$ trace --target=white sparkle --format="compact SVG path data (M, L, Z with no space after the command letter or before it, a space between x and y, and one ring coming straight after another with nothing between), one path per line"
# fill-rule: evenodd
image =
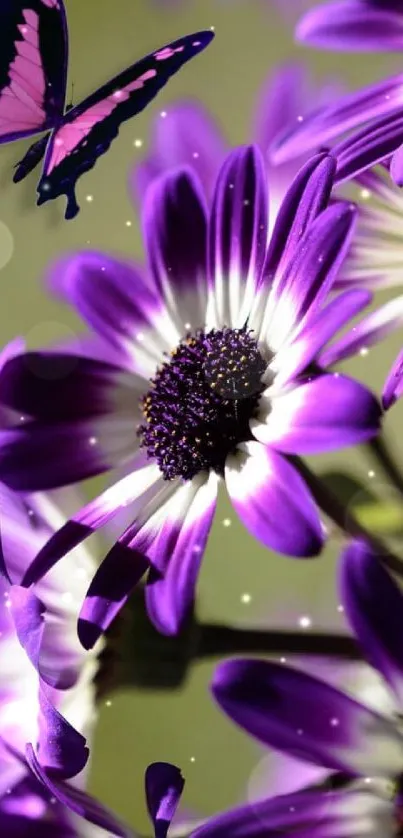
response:
M199 153L197 152L193 152L193 155L192 155L194 159L200 158L199 157Z
M303 728L302 730L301 728L297 730L297 734L300 736L303 735Z
M167 114L167 112L165 111L161 111L160 115L162 119L163 118L166 118Z
M200 545L196 544L193 549L193 553L198 554L200 553L202 549Z
M252 597L250 593L245 592L245 593L242 594L240 598L242 603L244 604L248 604L252 601Z
M210 29L210 31L215 31L215 26L211 26Z
M93 436L92 435L89 439L89 444L92 446L96 445L98 441L97 437Z
M188 321L187 323L184 323L184 327L187 329L191 329L191 325Z
M9 600L8 599L5 603L5 607L9 609L11 608L11 601Z
M87 203L88 202L92 202L93 200L93 195L90 195L90 194L86 196Z
M371 470L369 471L368 472L368 477L372 478L375 477L375 471Z
M338 604L337 610L339 613L343 613L344 611L344 606L340 604L339 606Z
M24 422L25 420L25 416L21 415L19 418L20 422Z
M366 784L370 784L372 780L372 778L370 777L366 777L365 776L364 781Z
M132 222L131 220L127 220L125 223L127 227L131 227L132 226Z
M298 621L300 627L303 628L307 628L311 627L312 623L311 617L307 616L302 616Z
M371 196L371 192L366 188L364 188L360 190L360 195L361 199L366 200L368 200Z
M303 122L304 117L302 115L298 115L297 117L297 121L301 123L302 122Z
M136 138L134 141L133 145L137 148L138 148L142 147L143 143L143 140L139 138Z
M286 659L285 657L281 657L280 660L281 663L284 664L286 663Z
M360 356L364 356L368 355L369 349L366 347L362 347L359 352Z
M111 707L112 706L112 702L111 700L107 700L105 703L106 708L107 707Z
M338 718L334 717L330 720L331 727L337 727L339 724L340 723Z
M138 332L136 338L137 336L137 340L141 342L144 340L144 334L142 332Z
M225 528L227 528L232 525L230 524L232 523L230 518L224 518L222 523Z
M195 757L193 756L191 757L190 758L190 762L193 763L195 762Z

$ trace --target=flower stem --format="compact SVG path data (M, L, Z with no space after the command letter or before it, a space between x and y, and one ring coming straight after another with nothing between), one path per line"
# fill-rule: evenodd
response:
M246 629L217 624L207 624L200 627L200 634L195 659L201 659L230 654L256 654L261 653L273 655L286 655L329 656L342 659L353 660L362 660L363 656L353 638L343 634L271 630Z
M384 474L389 480L391 485L403 496L403 475L396 464L395 459L384 436L378 436L366 443L367 450L374 461L381 469Z
M292 457L292 461L307 484L317 504L324 514L349 538L358 538L366 542L373 552L385 565L390 570L403 578L403 561L393 554L380 538L374 535L359 522L352 511L341 502L338 498L310 468L307 464L297 457Z

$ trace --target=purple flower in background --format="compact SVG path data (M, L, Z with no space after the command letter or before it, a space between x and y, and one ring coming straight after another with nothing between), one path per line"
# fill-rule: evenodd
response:
M267 178L261 153L254 146L237 149L223 162L209 214L198 181L191 170L180 169L155 181L147 191L143 221L151 274L146 282L139 270L101 253L82 252L66 258L54 271L56 284L103 341L102 352L77 355L50 351L23 354L8 361L0 377L2 404L25 418L0 434L0 476L10 487L23 491L61 486L125 465L126 475L80 511L45 545L24 577L23 585L32 584L69 550L130 504L133 520L109 552L90 585L78 625L82 644L89 648L109 624L148 567L147 607L154 624L165 634L177 632L192 603L199 568L215 512L218 485L224 478L233 506L250 533L268 547L288 555L305 557L319 554L325 537L317 509L305 484L287 456L333 450L368 439L379 431L380 405L366 388L342 374L318 374L308 369L330 338L367 304L371 295L360 289L345 292L327 304L327 297L350 244L355 214L353 205L339 201L327 206L333 182L334 159L322 153L303 166L284 199L267 248Z
M221 838L232 835L242 838L264 838L272 834L291 834L299 838L333 836L360 836L394 838L401 833L402 819L403 740L400 723L403 697L403 647L401 626L403 611L403 598L399 589L374 555L359 541L347 547L341 559L341 594L346 615L368 661L381 675L391 691L388 712L383 715L326 683L303 672L277 663L255 660L230 660L217 667L212 687L213 693L221 708L239 725L262 743L327 771L324 781L291 794L243 806L213 818L194 833L194 838Z
M218 122L199 101L183 100L171 104L167 110L152 121L150 147L145 159L134 165L129 177L129 190L135 204L141 205L148 187L156 177L180 166L190 166L200 179L206 195L210 200L213 194L218 173L230 148L229 143ZM269 75L258 93L251 122L251 130L248 140L256 143L265 157L269 182L269 234L272 230L276 216L290 183L308 157L304 154L283 166L272 167L266 154L275 137L294 124L299 114L304 112L313 100L320 106L334 100L341 92L341 84L334 79L326 79L320 84L315 84L303 62L284 64Z
M385 410L389 409L403 394L403 347L395 361L389 373L383 389L382 399L382 403Z
M327 49L354 51L401 51L403 47L403 8L401 0L330 0L309 10L300 21L296 30L296 38L301 42Z

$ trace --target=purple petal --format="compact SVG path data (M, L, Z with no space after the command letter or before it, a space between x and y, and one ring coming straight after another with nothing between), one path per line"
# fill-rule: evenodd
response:
M226 144L217 124L209 112L197 101L185 101L171 104L166 118L158 117L153 121L149 155L143 162L133 167L129 181L131 193L136 203L138 199L143 199L147 188L155 177L172 169L184 166L191 166L197 174L208 196L212 194L217 174L226 153Z
M223 662L216 669L212 686L213 696L230 718L262 743L295 757L334 770L355 774L391 776L395 764L401 765L401 749L403 741L395 725L336 689L313 677L290 667L266 661L241 659Z
M161 359L163 353L175 345L177 337L172 325L163 313L161 302L146 283L144 278L137 266L115 259L105 254L91 251L82 251L57 262L51 270L49 281L52 289L65 298L76 308L88 325L104 338L121 360L123 365L147 378Z
M38 758L42 767L51 776L61 779L67 779L77 776L83 769L88 761L89 751L86 745L86 739L76 730L69 723L56 709L46 694L45 688L41 688L39 696L41 713L40 720L40 729L38 751Z
M44 621L45 605L30 591L15 585L10 590L11 612L19 642L24 649L34 667L38 670L39 664L40 652L44 629Z
M179 515L172 521L168 520L163 524L157 539L153 542L151 555L158 557L162 571L150 574L146 589L147 611L156 628L164 634L173 635L179 632L194 601L196 583L215 512L217 493L217 476L212 472L204 484L193 482L198 487L181 521ZM174 537L167 537L165 530L170 527L175 529ZM168 540L170 546L168 553L165 545Z
M93 648L100 636L109 626L128 598L133 589L138 583L148 568L149 564L145 557L126 543L126 539L122 537L110 550L97 571L90 585L80 612L78 624L78 636L84 648L88 650Z
M54 423L28 422L22 427L7 431L0 431L0 478L13 490L26 492L46 490L68 485L99 474L119 465L135 453L137 443L135 427L129 419L104 417L77 422Z
M270 150L270 157L274 165L278 165L291 159L298 158L304 153L315 151L319 147L327 146L331 140L344 134L348 131L379 117L396 112L401 106L401 93L403 81L403 74L399 74L340 97L335 102L323 107L312 109L308 114L300 114L294 125L289 127L286 133L277 137Z
M324 537L316 507L305 483L293 467L284 457L267 447L255 442L242 444L236 454L228 457L226 466L225 475L229 495L237 513L249 532L269 548L284 554L297 557L308 557L317 555L322 548Z
M153 823L155 831L155 838L166 838L168 830L178 805L185 783L179 768L168 763L157 762L149 765L145 775L145 787L148 812Z
M282 284L282 271L294 253L303 235L314 220L326 207L331 193L336 165L335 160L328 154L322 153L313 157L305 163L296 176L286 194L279 210L269 246L263 272L265 282L270 284L275 274L273 293L281 294Z
M267 401L267 411L265 401L262 402L262 411L258 419L251 421L251 428L255 437L266 445L271 445L281 452L292 454L313 454L337 449L362 442L374 436L380 430L381 411L379 403L370 391L358 382L345 376L336 373L315 378Z
M356 217L355 208L351 204L338 203L329 207L320 214L307 230L286 267L279 286L274 287L270 295L262 329L262 333L269 347L274 351L278 351L288 337L294 334L296 329L302 329L317 312L326 299L348 252L353 233Z
M384 410L388 410L403 394L403 349L402 349L392 367L389 373L384 386L382 396L382 403Z
M403 295L389 301L365 317L340 339L322 352L320 356L320 362L323 367L329 367L349 357L356 355L360 351L378 343L396 329L402 328L403 322Z
M216 315L218 323L236 327L242 326L250 311L252 301L258 285L266 251L268 210L267 201L266 176L263 160L257 147L247 146L238 149L229 155L219 175L213 201L209 234L209 269L211 282L215 290Z
M397 110L386 116L373 120L363 128L355 132L346 139L338 143L333 147L332 152L337 159L337 169L335 182L339 183L345 180L355 177L360 173L380 162L385 160L397 151L403 142L403 119L401 105ZM400 175L398 166L392 166L391 170L396 176Z
M3 403L20 414L47 422L79 420L101 415L113 414L118 408L124 408L129 412L137 409L135 399L140 397L144 391L144 382L135 375L110 364L88 358L53 352L30 352L11 359L2 370L0 376L0 395Z
M319 313L313 321L309 321L307 325L299 334L296 340L279 351L273 360L271 368L276 370L276 386L283 385L311 364L317 357L320 351L333 336L366 306L372 301L372 294L364 289L352 289L339 294L323 309Z
M370 795L367 790L362 791L333 791L324 785L314 789L306 789L245 805L210 818L192 834L192 838L280 838L280 836L298 838L339 838L364 836L373 838L377 835L393 835L393 806L390 801L383 801L375 795Z
M403 46L403 18L402 9L382 8L381 3L373 3L361 0L337 0L325 4L308 12L299 23L296 30L296 36L299 41L326 49L349 51L384 51L401 50Z
M349 622L370 664L378 670L395 691L400 701L403 697L403 633L401 629L403 625L403 597L398 587L368 546L358 541L349 545L342 555L340 561L340 579L341 599Z
M35 583L50 570L59 559L81 543L93 533L104 526L121 510L128 505L137 501L140 505L146 492L153 489L158 482L160 475L158 467L154 465L143 465L147 461L141 454L137 462L137 469L131 472L92 501L86 505L63 525L47 542L39 552L27 571L22 581L22 586L27 587Z
M178 326L182 334L185 322L190 321L194 329L204 322L207 302L207 210L199 182L190 169L180 169L160 177L150 187L145 198L143 214L143 228L151 269L158 295L164 302L174 319L178 318Z
M134 838L131 830L119 821L114 814L93 797L81 790L65 783L56 781L48 775L39 762L31 745L27 745L26 758L29 766L36 777L58 801L89 822L107 831L118 838Z

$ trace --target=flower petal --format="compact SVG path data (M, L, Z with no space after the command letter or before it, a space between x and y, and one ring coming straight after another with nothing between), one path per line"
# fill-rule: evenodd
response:
M382 403L384 410L389 409L403 394L403 349L402 349L392 367L389 373L384 386L382 396Z
M303 480L285 458L274 451L255 442L250 442L241 445L236 454L227 458L225 477L229 495L237 513L248 530L266 546L273 550L292 556L305 557L317 555L321 550L324 538L317 510L312 498Z
M337 449L362 442L372 437L379 431L381 416L380 405L370 391L358 382L337 373L332 375L322 375L298 386L271 399L262 397L260 414L258 418L251 421L251 428L255 437L266 445L273 445L277 450L290 454L313 454Z
M113 350L118 352L123 364L147 379L153 374L165 351L169 351L177 344L178 335L161 302L146 283L140 270L131 264L94 251L80 251L73 255L58 261L51 270L48 282L54 290L76 308L89 326L110 344Z
M117 411L133 417L133 421L139 421L141 415L138 403L144 392L144 381L134 374L126 372L120 368L98 360L57 352L28 352L10 359L0 373L0 395L3 403L23 416L53 422L76 420L102 415L112 415Z
M263 160L257 147L248 146L237 149L229 155L219 175L213 201L209 234L209 266L210 280L215 290L216 321L221 326L241 327L250 313L251 304L258 285L266 251L268 211L267 202L266 175Z
M143 212L143 229L152 273L158 295L164 303L177 325L180 336L191 328L198 328L205 322L207 299L207 214L205 201L199 182L191 170L182 168L168 173L154 181L147 191Z
M348 94L338 97L335 101L324 107L314 108L309 112L300 115L294 126L290 126L284 134L277 137L271 148L270 156L272 163L276 165L297 157L304 153L315 151L319 147L327 146L331 140L373 119L401 110L402 96L403 74L398 74Z
M335 203L322 212L309 227L296 248L285 269L281 284L281 296L278 289L270 295L261 333L271 351L277 352L285 341L293 336L305 326L310 318L318 312L333 284L348 251L353 233L356 214L353 206L345 203Z
M400 627L403 622L403 597L398 587L368 546L358 540L350 544L342 554L340 561L340 576L341 598L349 622L368 660L383 676L395 692L401 702L403 698L403 633Z
M224 662L217 667L212 686L213 695L220 706L236 723L262 743L296 757L333 770L366 776L370 774L389 777L401 767L401 752L403 741L395 725L331 686L303 672L281 664L258 660L237 659Z
M399 109L386 116L373 120L368 124L334 146L332 151L337 159L336 183L353 178L379 162L384 161L397 151L403 142L403 120L401 104ZM399 174L399 168L391 167L392 176Z
M133 838L132 831L118 820L115 815L92 796L73 786L54 779L42 767L31 745L27 745L26 757L28 764L37 780L61 803L86 820L115 836L119 838Z
M44 615L46 610L44 605L34 593L19 586L15 585L10 588L11 613L14 623L16 632L20 643L35 668L39 670L40 651L43 637L44 627Z
M193 496L189 499L187 508L182 518L173 511L173 517L170 521L170 511L172 504L167 509L167 518L152 546L152 552L148 555L157 557L161 570L150 574L146 589L147 611L156 628L164 634L173 635L178 633L194 601L195 589L200 566L215 513L218 483L218 478L212 471L205 482L193 480L195 490ZM170 528L176 531L167 538L166 531ZM169 542L169 552L165 545Z
M138 457L136 465L131 472L92 501L87 504L72 517L50 538L39 552L26 572L21 584L26 588L35 583L50 570L59 559L81 543L93 533L104 526L124 507L136 502L140 507L148 492L155 493L160 479L159 467L154 464L145 465L147 459L143 454Z
M185 783L179 768L169 763L161 762L149 764L145 776L145 786L148 811L155 830L155 838L167 838L168 830L177 808Z
M360 351L378 343L396 329L402 328L403 322L403 295L392 299L369 314L365 317L340 339L324 350L320 356L320 364L324 367L328 367L356 354Z
M364 289L352 289L339 294L324 308L320 310L316 318L309 321L307 325L290 345L285 345L274 358L268 369L269 374L276 373L276 387L282 386L311 364L317 357L320 351L331 338L356 315L372 301L372 293Z
M159 116L153 120L151 140L149 145L150 151L146 159L134 167L129 177L130 190L134 200L143 199L147 188L155 177L175 168L190 165L196 172L208 197L212 195L216 177L226 153L226 145L219 126L208 111L199 102L188 100L170 104L168 118L163 119Z
M269 245L263 272L264 284L270 284L274 276L273 289L272 293L277 301L280 297L283 285L283 272L290 259L299 245L301 238L314 220L326 207L330 197L336 166L336 160L327 153L321 153L314 156L303 165L295 177L287 191L279 210Z
M0 479L14 490L27 492L53 489L71 484L102 473L122 463L135 454L138 444L135 426L130 418L117 418L102 417L75 422L44 423L40 422L28 422L20 428L0 432Z
M299 22L296 31L296 37L300 42L328 49L347 51L386 51L401 50L403 46L403 17L401 8L382 8L382 4L377 2L373 4L359 0L335 0L317 8L311 9Z
M192 834L192 838L279 838L279 836L292 836L296 838L378 838L379 835L388 836L393 834L394 822L393 806L391 802L383 800L365 790L357 790L333 791L324 784L316 789L307 789L245 805L210 818Z

